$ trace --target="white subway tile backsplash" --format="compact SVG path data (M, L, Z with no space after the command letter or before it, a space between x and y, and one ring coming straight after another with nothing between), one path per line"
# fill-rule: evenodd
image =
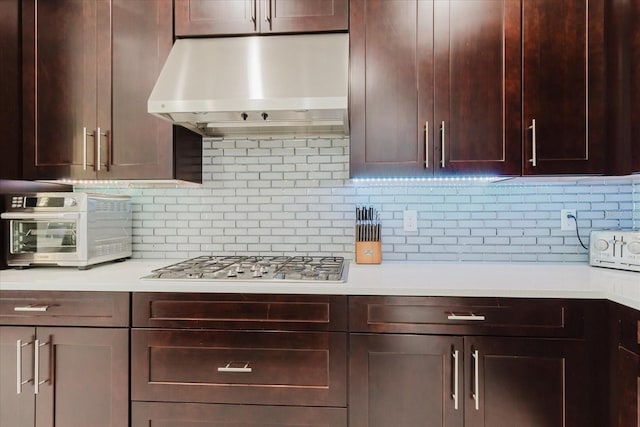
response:
M591 229L640 226L640 177L613 179L598 178L549 181L507 181L490 184L438 183L419 181L361 183L349 180L349 138L301 138L278 136L259 139L204 139L203 185L190 187L102 188L104 192L125 192L132 195L134 218L134 258L181 258L216 253L257 253L338 255L353 260L355 207L359 205L374 205L381 213L382 223L383 259L401 261L444 261L583 262L587 260L587 251L582 248L574 231L560 231L560 209L576 208L581 238L586 242ZM404 232L402 219L404 209L418 210L418 232Z

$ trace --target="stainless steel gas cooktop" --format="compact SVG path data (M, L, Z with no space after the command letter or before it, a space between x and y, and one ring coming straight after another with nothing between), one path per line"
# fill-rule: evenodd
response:
M174 280L188 280L213 281L217 280L238 281L305 281L342 282L346 281L348 262L342 257L296 256L200 256L154 270L142 279Z

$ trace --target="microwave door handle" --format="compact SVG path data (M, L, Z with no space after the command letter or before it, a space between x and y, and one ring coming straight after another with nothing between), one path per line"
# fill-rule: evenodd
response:
M78 219L81 215L78 213L35 213L13 212L5 212L0 214L0 218L4 219L25 220L37 220L60 219Z

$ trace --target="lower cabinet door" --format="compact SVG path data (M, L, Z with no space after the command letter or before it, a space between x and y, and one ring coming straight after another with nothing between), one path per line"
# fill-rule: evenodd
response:
M33 387L33 347L35 336L35 327L0 327L0 427L33 427L35 423L35 395Z
M37 327L38 350L34 358L35 381L39 382L36 406L36 426L93 427L127 427L129 418L128 367L129 342L128 329L102 328L55 328Z
M585 342L573 340L479 337L465 337L465 427L573 427L598 426L597 418L590 412L595 405L589 405L589 395L594 395L589 389L590 370L587 370Z
M617 427L635 427L640 426L640 355L628 350L623 347L619 347L618 352L618 380L619 384L617 416Z
M462 337L377 334L350 334L349 409L349 427L374 427L463 426L464 407L463 368L463 341Z
M288 406L230 405L186 403L132 402L132 427L218 427L222 426L255 427L347 427L347 408L294 407Z
M346 332L227 331L215 330L203 330L133 329L132 334L131 377L132 400L196 403L225 403L275 405L346 406Z

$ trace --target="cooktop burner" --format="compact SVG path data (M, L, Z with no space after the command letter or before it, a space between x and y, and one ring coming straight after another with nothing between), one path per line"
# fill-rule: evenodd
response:
M349 263L342 257L294 256L200 256L154 270L142 279L183 280L199 280L203 281L218 280L228 280L251 281L259 280L268 281L312 281L345 282Z

